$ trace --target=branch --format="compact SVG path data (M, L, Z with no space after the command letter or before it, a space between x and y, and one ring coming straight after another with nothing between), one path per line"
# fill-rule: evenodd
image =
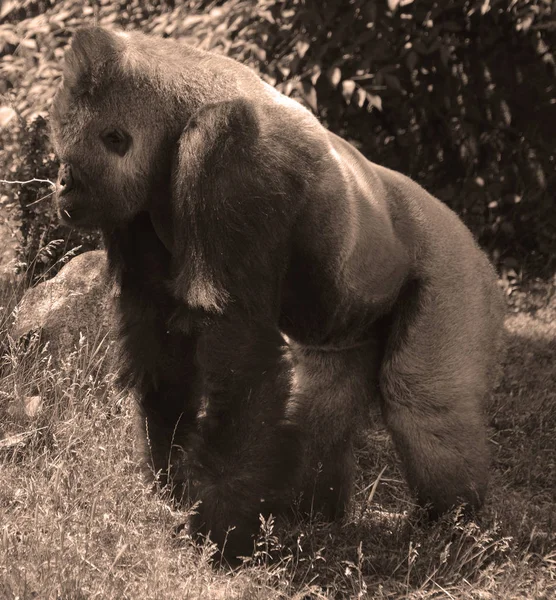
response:
M0 183L9 184L19 184L24 185L32 183L48 183L51 187L56 188L56 183L48 179L44 179L32 178L34 179L24 181L14 180L10 180L0 179Z

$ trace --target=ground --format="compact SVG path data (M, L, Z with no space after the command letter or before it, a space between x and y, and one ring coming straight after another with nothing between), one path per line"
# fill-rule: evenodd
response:
M264 523L257 555L236 571L210 566L211 546L194 547L184 531L175 533L188 516L145 487L137 470L133 452L132 417L129 398L112 387L110 377L99 378L91 367L100 353L84 339L60 372L49 369L47 354L30 347L25 351L6 344L7 319L0 317L4 356L0 384L0 598L186 599L357 598L405 598L550 599L556 597L556 301L553 284L539 283L524 292L515 292L514 305L521 308L507 317L508 349L503 376L488 405L494 473L488 502L478 523L466 523L454 513L435 525L420 524L412 518L412 502L398 470L391 444L377 415L373 415L373 429L358 451L360 469L354 505L346 522L333 525ZM14 298L13 290L4 289L3 313L6 317Z

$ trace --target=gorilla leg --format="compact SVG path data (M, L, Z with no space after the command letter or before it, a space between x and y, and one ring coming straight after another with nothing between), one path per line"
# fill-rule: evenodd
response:
M178 387L161 381L157 387L151 386L143 390L137 399L138 406L137 417L137 429L145 472L150 479L155 478L161 486L168 486L174 498L180 502L185 501L189 495L188 491L189 481L186 453L195 429L195 421L199 404L195 394L185 383Z
M295 369L292 409L296 419L308 434L300 507L302 514L319 515L328 521L343 517L351 493L354 470L353 441L357 431L365 421L372 384L374 369L370 346L347 350L318 350L292 344Z
M168 281L171 277L171 256L156 232L148 215L140 214L129 223L104 236L110 267L119 284L120 290L118 300L121 353L120 382L133 390L137 405L136 431L142 455L144 471L151 480L155 475L162 485L170 485L177 498L181 498L187 475L180 458L194 428L200 402L200 391L198 371L195 361L198 337L193 331L187 331L179 324L180 304L169 294Z
M454 297L454 292L446 286L442 289L422 288L412 290L394 319L380 374L383 413L404 467L409 485L416 494L420 504L429 507L433 517L462 502L473 508L481 506L487 489L489 460L482 402L488 388L489 369L495 352L495 333L499 328L498 318L489 321L487 312L476 305L482 300L471 297L464 302ZM482 323L480 314L487 317Z
M154 361L136 378L137 426L145 470L150 477L155 477L162 486L168 485L177 500L182 500L187 493L188 477L188 466L184 461L186 452L196 427L196 418L199 410L200 396L197 368L194 362L197 341L195 337L167 333L168 342L166 347L159 345L148 352ZM137 343L133 348L137 354L139 347Z
M161 318L151 304L146 308L138 302L125 304L126 311L122 311L122 340L124 363L120 376L122 383L131 387L137 404L136 417L136 431L144 472L148 479L156 479L162 487L168 485L177 500L181 500L187 490L187 467L184 463L184 451L190 443L191 434L195 431L201 396L198 371L195 361L198 337L175 331L169 331L165 319ZM122 294L120 302L127 301L126 295Z

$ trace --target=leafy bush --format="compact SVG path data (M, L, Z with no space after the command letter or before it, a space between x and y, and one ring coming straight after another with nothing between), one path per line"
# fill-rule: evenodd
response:
M95 23L140 29L154 34L179 38L203 48L229 54L259 70L266 80L310 107L330 129L351 139L369 158L412 176L458 212L506 270L521 265L553 269L556 254L555 167L555 138L550 127L556 117L555 60L556 5L549 0L376 0L233 0L214 2L202 0L154 2L97 0L86 6L74 0L27 2L7 15L0 27L0 83L3 78L10 103L21 118L30 121L47 111L59 73L64 46L76 27ZM21 129L17 142L3 152L13 174L25 164L33 176L55 178L55 165L49 160L41 166L22 149L22 141L30 134ZM39 248L52 239L50 220L45 235L34 232L32 248Z

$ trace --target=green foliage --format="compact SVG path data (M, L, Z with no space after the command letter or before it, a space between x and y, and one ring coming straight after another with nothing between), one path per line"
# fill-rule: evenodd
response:
M456 210L507 271L523 265L553 270L556 253L556 213L552 206L556 191L554 125L556 121L555 60L556 4L548 0L375 0L243 0L107 1L26 1L0 21L0 81L6 102L27 122L47 112L59 74L64 45L76 27L94 24L140 29L153 34L179 38L203 48L227 54L259 70L264 78L283 92L304 102L329 128L354 141L369 158L410 175ZM21 142L30 134L20 127L19 136L0 159L12 167L23 162L52 179L55 175L55 163L39 165L26 156Z

